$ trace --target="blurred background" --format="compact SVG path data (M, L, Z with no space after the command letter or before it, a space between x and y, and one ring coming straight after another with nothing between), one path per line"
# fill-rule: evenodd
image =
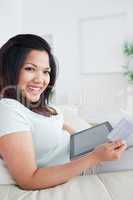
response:
M66 105L75 110L83 117L87 120L93 122L101 122L107 120L114 122L118 121L126 112L133 116L133 84L128 82L125 76L124 77L122 67L125 63L127 59L123 53L123 45L125 41L133 41L133 27L132 23L133 19L133 0L53 0L0 0L0 45L4 44L11 36L22 33L30 33L37 34L47 39L53 48L53 52L57 59L59 66L59 70L57 82L53 96L53 103L61 105Z

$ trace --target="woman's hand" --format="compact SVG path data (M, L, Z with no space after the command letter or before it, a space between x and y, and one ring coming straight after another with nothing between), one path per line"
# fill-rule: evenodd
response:
M93 152L92 152L95 157L98 161L99 162L113 160L121 159L120 158L122 154L126 148L127 146L125 142L126 141L120 140L118 140L114 142L108 142L98 146L98 148L97 146Z
M64 122L63 127L63 129L70 133L70 134L74 134L76 131L73 127L68 124L70 123Z

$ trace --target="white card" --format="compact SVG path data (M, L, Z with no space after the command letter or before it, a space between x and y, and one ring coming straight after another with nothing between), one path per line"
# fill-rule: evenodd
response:
M122 139L126 140L126 138L132 134L133 134L133 122L130 121L126 119L124 119L120 120L120 121L109 134L107 137L109 140L114 141L118 139Z

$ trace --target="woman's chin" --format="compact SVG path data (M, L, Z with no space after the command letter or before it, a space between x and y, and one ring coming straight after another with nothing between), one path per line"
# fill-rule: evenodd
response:
M31 97L27 96L26 98L29 102L34 103L39 101L40 97L40 95L35 95L37 96L29 96Z

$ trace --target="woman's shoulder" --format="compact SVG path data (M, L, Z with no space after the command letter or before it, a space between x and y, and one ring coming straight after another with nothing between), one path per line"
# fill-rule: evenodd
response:
M2 115L7 116L9 113L10 117L12 116L16 116L14 115L18 116L18 115L22 117L27 118L28 115L27 114L29 111L29 109L27 108L22 104L18 101L14 99L6 98L2 98L0 101L0 117L2 117Z
M10 103L14 104L19 103L19 101L15 99L11 98L2 98L0 99L0 103L2 103L7 104L5 103L12 104Z
M0 100L0 137L4 135L16 132L30 131L32 127L32 124L26 113L26 112L23 111L23 106L21 109L21 103L17 102L17 100L12 99L8 99L4 98Z
M3 98L1 99L0 100L0 109L7 107L6 108L6 109L17 110L18 111L24 109L25 106L18 101L19 100L8 98Z
M0 106L6 105L4 106L9 105L13 105L11 106L15 105L19 103L16 99L6 98L1 98L0 101Z

